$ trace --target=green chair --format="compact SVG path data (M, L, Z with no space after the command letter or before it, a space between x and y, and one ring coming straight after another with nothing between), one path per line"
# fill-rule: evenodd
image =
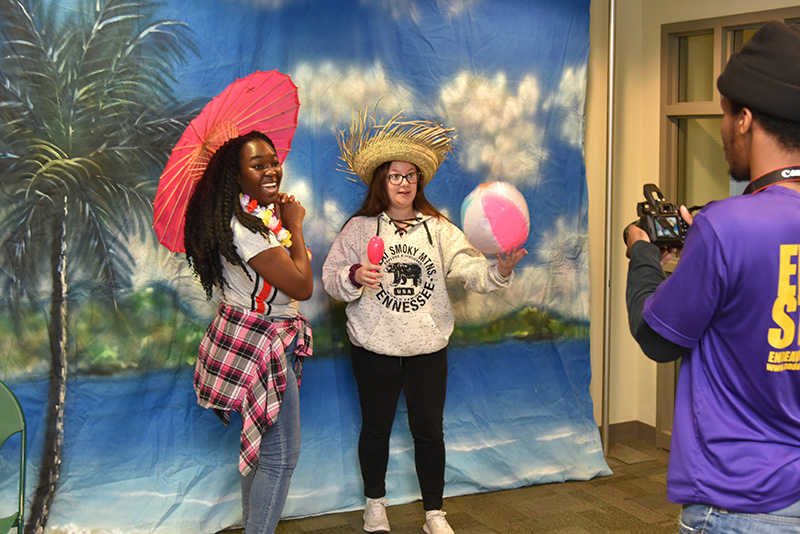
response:
M24 414L15 394L0 380L0 449L6 443L7 439L15 434L19 433L21 438L20 445L19 499L17 511L8 517L0 518L0 534L7 534L14 526L20 534L23 529L23 520L25 477L26 429Z

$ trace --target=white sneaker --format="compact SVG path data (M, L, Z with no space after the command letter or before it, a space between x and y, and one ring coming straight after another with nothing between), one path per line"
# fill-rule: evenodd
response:
M422 528L426 534L455 534L445 518L446 513L440 510L431 510L426 512L426 521Z
M364 515L364 523L363 530L367 532L390 532L390 528L385 508L389 504L385 498L373 499L367 498Z

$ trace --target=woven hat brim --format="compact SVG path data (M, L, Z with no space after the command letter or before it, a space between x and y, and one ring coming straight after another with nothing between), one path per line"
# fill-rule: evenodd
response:
M354 159L352 167L356 174L366 185L370 185L376 169L384 163L394 161L403 161L412 163L421 171L422 175L420 182L423 186L430 182L444 158L440 161L434 152L420 143L413 142L403 139L389 139L368 144L362 147Z
M401 111L383 124L378 124L374 117L368 116L367 111L363 109L354 114L349 135L340 130L336 132L341 154L340 158L344 165L340 165L341 170L356 175L367 185L371 184L375 170L384 163L394 161L404 161L412 163L418 167L422 174L420 183L424 186L433 178L448 152L452 152L453 128L447 128L429 121L405 121Z

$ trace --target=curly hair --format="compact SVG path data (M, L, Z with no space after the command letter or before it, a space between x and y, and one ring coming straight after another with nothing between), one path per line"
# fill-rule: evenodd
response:
M238 181L241 149L250 140L264 140L275 150L274 143L263 132L253 131L246 134L229 140L213 154L189 201L185 215L184 241L187 260L206 293L206 298L210 300L215 286L221 289L228 285L224 277L222 258L232 265L241 267L250 279L246 267L233 242L233 231L231 227L231 219L234 214L242 225L254 232L267 236L269 231L260 219L245 212L239 203L240 186Z
M392 162L390 161L382 164L376 168L373 174L373 179L370 184L361 207L358 211L351 216L348 220L358 216L376 216L388 208L390 203L386 185L389 169ZM420 180L417 184L417 191L413 203L413 208L423 214L445 219L448 219L432 205L425 196L424 192L424 188ZM419 168L415 165L417 172L421 172Z

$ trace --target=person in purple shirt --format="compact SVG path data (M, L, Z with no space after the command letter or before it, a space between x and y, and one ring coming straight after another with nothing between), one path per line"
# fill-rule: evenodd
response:
M679 533L738 534L800 533L800 303L800 53L800 30L775 21L765 24L730 61L717 81L723 114L721 133L725 155L733 180L751 182L743 195L709 203L693 219L683 205L681 215L690 225L676 270L666 279L661 263L672 254L651 244L646 232L634 224L627 228L627 255L630 259L626 296L631 332L647 356L660 363L682 358L677 388L668 479L667 499L683 505Z

